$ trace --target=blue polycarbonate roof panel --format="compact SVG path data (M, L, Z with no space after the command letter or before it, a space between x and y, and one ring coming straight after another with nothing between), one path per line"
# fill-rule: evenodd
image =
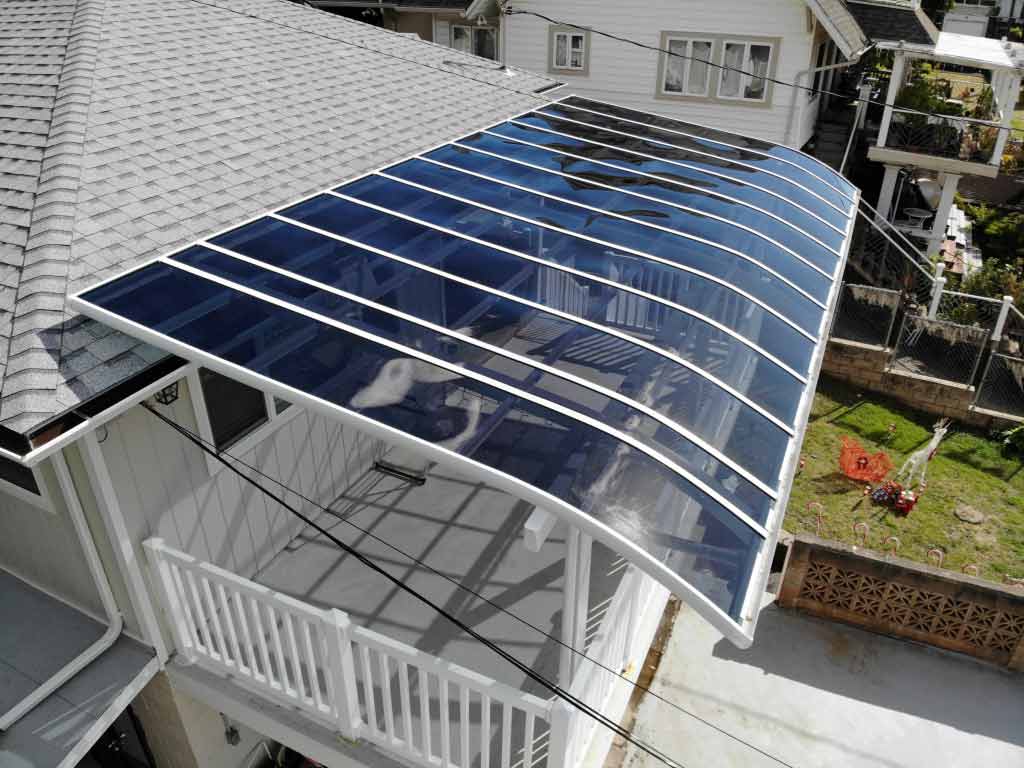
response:
M163 263L147 266L119 281L88 292L83 298L101 308L220 359L496 469L548 493L591 516L666 564L731 617L738 618L750 565L759 545L759 536L705 494L649 456L576 419L441 366L410 357L409 353L325 323ZM634 514L648 487L660 490L649 519ZM445 349L423 350L449 362ZM715 563L715 576L706 575L704 562Z
M829 203L803 185L779 174L764 171L751 164L714 154L705 150L696 151L661 140L649 139L627 130L634 127L631 123L622 125L623 130L613 129L578 120L537 113L514 119L515 124L536 127L635 152L652 155L660 159L683 163L720 174L739 181L746 180L787 198L841 229L848 216L843 210Z
M617 190L620 206L636 206L636 200L654 199L698 214L704 213L738 227L748 228L769 242L774 242L810 261L831 275L837 267L839 253L820 241L813 239L781 218L775 217L759 209L715 196L702 191L676 186L638 175L633 171L600 164L508 140L489 134L477 134L459 142L457 146L448 146L426 155L428 158L515 183L524 177L542 180L548 184L573 185L573 189L596 190ZM556 181L533 173L536 168L546 169L553 174Z
M712 165L660 159L646 152L638 152L512 122L488 128L487 135L499 136L508 141L534 145L571 157L576 157L619 168L639 185L656 179L661 186L718 196L731 204L747 204L775 215L796 229L820 241L838 253L844 241L844 231L824 220L812 211L798 205L783 195L756 184L755 175L744 181L718 169Z
M857 193L846 181L791 149L609 105L573 100L484 130L259 217L73 297L73 307L168 350L447 462L460 462L483 478L565 518L619 551L685 599L737 643L749 642L791 478L844 262Z

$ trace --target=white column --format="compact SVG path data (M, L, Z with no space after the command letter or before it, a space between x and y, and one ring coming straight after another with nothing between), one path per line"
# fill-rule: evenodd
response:
M886 164L879 199L876 208L880 222L889 221L895 191L895 187L898 176L900 170L899 166L890 165Z
M957 174L946 173L942 179L942 189L939 204L935 216L929 241L928 255L934 255L940 248L945 238L947 224L955 193L961 176Z
M574 674L579 667L581 656L573 650L582 652L584 648L587 619L588 619L592 538L570 525L568 531L563 590L563 612L561 632L562 644L559 669L559 684L567 688L571 685Z
M885 106L876 145L884 148L891 121L893 105L901 87L905 72L907 59L904 53L896 52L894 56L894 62L885 100Z
M995 143L992 156L988 164L998 167L1001 165L1001 160L1005 146L1010 135L1013 116L1021 81L1020 77L1008 77L1005 86L1001 89L1001 93L996 94L999 99L998 105L1002 112L1002 117L1000 125L1000 130Z

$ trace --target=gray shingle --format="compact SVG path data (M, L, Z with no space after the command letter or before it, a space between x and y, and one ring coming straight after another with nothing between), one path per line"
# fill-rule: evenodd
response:
M23 432L163 358L163 352L64 311L67 295L190 241L277 206L545 102L535 91L553 84L547 78L520 71L513 78L474 57L282 0L40 0L13 4L15 35L0 32L1 84L18 98L0 100L0 285L0 365L2 371L8 347L17 358L0 387L0 424Z

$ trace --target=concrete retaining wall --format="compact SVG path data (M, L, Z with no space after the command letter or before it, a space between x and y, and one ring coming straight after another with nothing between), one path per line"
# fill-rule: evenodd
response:
M1010 422L969 409L976 393L974 388L927 377L887 369L891 353L890 349L846 340L829 339L822 369L828 375L866 389L886 395L916 409L941 416L947 416L959 422L988 429L1012 426Z
M784 608L797 609L816 616L849 623L879 633L912 640L966 654L1016 670L1024 670L1024 591L947 571L805 535L792 537L778 602Z

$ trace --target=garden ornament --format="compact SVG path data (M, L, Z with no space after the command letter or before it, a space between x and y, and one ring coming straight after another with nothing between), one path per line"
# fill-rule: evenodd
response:
M937 450L939 444L946 434L950 424L950 418L940 420L935 425L933 435L928 444L911 454L901 466L894 479L898 482L902 480L905 487L909 488L916 484L924 485L927 465Z

